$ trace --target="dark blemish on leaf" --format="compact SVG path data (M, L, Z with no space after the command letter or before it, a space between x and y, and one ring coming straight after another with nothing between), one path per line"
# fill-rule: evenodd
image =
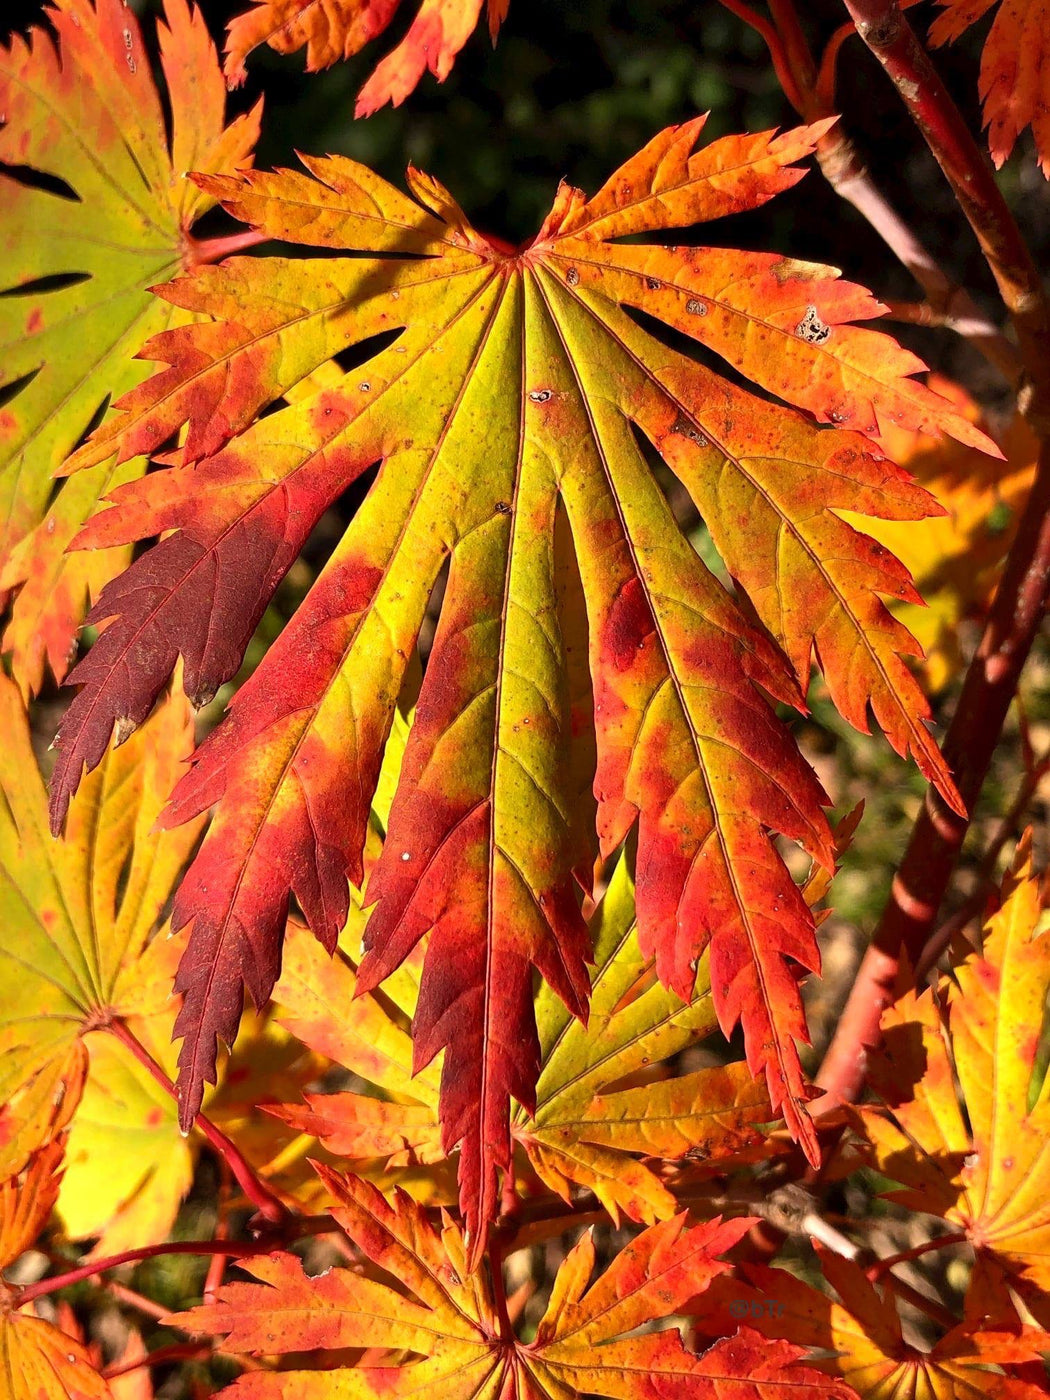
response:
M650 290L658 290L662 284L658 279L652 277L648 277L645 279L646 283L646 287Z
M359 391L363 393L369 392L371 387L370 382L366 381L362 381L359 385Z
M707 314L707 308L705 304L698 299L692 298L687 301L686 309L689 314L704 316Z
M687 437L691 441L700 446L708 446L708 440L701 434L693 423L683 415L679 415L671 428L671 432Z
M552 396L552 391L549 389L530 391L529 397L532 402L541 403L549 401Z
M507 515L512 514L512 507L507 501L500 500L495 503L494 509L497 513Z
M566 274L566 280L569 286L577 286L580 280L578 270L574 267L570 267Z
M817 309L813 304L806 307L805 315L795 328L795 334L810 344L819 345L824 344L828 339L831 333L830 327L818 315Z

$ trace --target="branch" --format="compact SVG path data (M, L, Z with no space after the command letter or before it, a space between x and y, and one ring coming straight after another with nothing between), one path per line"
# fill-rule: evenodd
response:
M244 1258L271 1253L275 1247L273 1240L234 1244L228 1241L179 1241L135 1248L115 1255L91 1261L65 1273L40 1280L15 1291L14 1307L19 1308L32 1301L93 1277L98 1274L128 1263L139 1262L165 1254L187 1254L201 1256L219 1253ZM333 1220L331 1229L339 1228Z
M241 1189L266 1221L278 1225L288 1218L289 1213L285 1205L260 1178L234 1143L200 1112L195 1119L195 1125L226 1164ZM145 1067L159 1084L174 1098L175 1090L172 1081L123 1020L113 1019L106 1027Z
M922 288L935 313L946 327L967 338L1016 388L1023 370L1018 352L991 320L985 316L968 292L951 280L909 226L877 188L849 138L838 123L817 142L816 155L822 172L834 191L858 211ZM776 74L789 101L808 123L836 115L834 96L834 64L843 41L856 30L852 24L843 25L831 38L818 70L790 0L770 0L776 28L738 0L722 0L723 4L755 29L768 45Z
M1041 441L1036 478L942 750L969 812L974 808L1050 593L1050 310L1037 269L988 164L942 84L930 60L894 0L844 0L863 38L891 77L947 177L990 265L1017 332L1027 376L1020 403ZM857 1099L863 1087L869 1052L879 1044L881 1012L895 999L902 956L914 967L921 961L969 825L930 790L892 888L890 901L863 961L817 1081L827 1092L822 1108Z
M1028 381L1023 407L1035 431L1045 438L1050 432L1050 311L1037 267L994 177L991 166L945 88L931 60L900 9L899 0L843 0L860 35L890 77L944 173L977 238L1017 333Z
M884 1274L890 1271L899 1264L915 1260L925 1255L945 1248L968 1244L970 1239L963 1231L939 1236L893 1255L881 1258L866 1269L866 1275L870 1281L875 1282Z
M957 911L936 929L929 939L915 968L915 984L920 984L958 933L983 912L989 894L995 889L998 858L1004 846L1015 836L1029 805L1050 768L1050 753L1027 770L1025 779L977 866L974 889Z

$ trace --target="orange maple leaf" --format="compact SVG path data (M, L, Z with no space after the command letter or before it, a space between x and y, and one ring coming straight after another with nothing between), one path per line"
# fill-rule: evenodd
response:
M225 73L231 88L246 80L245 59L263 43L280 53L293 53L306 46L308 71L317 71L355 54L388 28L402 0L254 0L254 8L230 21L227 31ZM376 69L359 94L354 114L366 117L385 104L401 105L428 69L441 82L447 77L455 58L475 28L485 0L424 0L404 37ZM488 29L494 44L510 0L487 0Z
M584 1234L561 1266L544 1316L531 1343L520 1342L501 1315L487 1276L467 1277L465 1243L460 1229L445 1216L439 1235L422 1208L398 1191L393 1207L367 1181L322 1172L338 1204L333 1214L373 1267L367 1274L340 1267L311 1278L294 1255L275 1253L241 1265L257 1282L226 1284L215 1301L166 1319L186 1331L226 1336L225 1350L250 1355L369 1349L370 1363L339 1367L302 1370L254 1371L240 1377L226 1393L227 1400L377 1400L430 1393L443 1399L564 1400L579 1395L628 1400L849 1400L845 1386L797 1362L801 1349L785 1342L771 1344L749 1331L717 1343L701 1355L686 1348L676 1327L663 1326L731 1267L717 1257L741 1238L751 1220L714 1221L687 1228L684 1214L651 1227L622 1249L598 1278L591 1282L597 1254L590 1232Z
M589 940L576 889L593 859L592 784L602 855L611 855L637 823L638 940L664 983L687 1001L709 944L714 1003L725 1032L742 1022L752 1075L765 1074L771 1103L816 1158L797 1044L807 1036L797 983L819 964L812 917L772 837L781 832L830 869L834 854L820 787L766 698L800 706L815 656L841 713L866 730L869 710L956 807L960 800L925 722L929 709L903 658L915 645L879 597L916 598L906 572L884 548L843 522L840 511L914 520L940 508L868 441L884 420L945 431L972 445L997 450L953 405L911 378L922 363L864 322L883 308L832 269L767 254L623 240L751 209L791 186L825 126L721 139L695 150L702 120L660 133L591 199L564 183L536 239L516 252L483 237L436 180L410 169L412 200L352 160L304 158L308 169L203 180L231 212L273 237L371 256L232 260L166 286L163 296L216 318L155 337L144 353L167 363L74 458L69 469L157 448L184 422L188 433L169 470L123 487L78 542L93 546L166 535L103 594L91 619L110 622L71 678L83 687L64 718L52 791L55 830L83 768L99 761L114 727L143 719L181 650L188 691L199 703L233 674L268 599L328 504L378 461L383 464L363 504L305 603L194 760L165 819L177 823L221 800L213 828L178 895L174 922L194 926L180 974L183 1114L190 1121L247 989L258 1003L273 989L292 890L317 936L333 947L362 871L362 847L384 748L432 587L447 559L452 565L380 856L370 876L361 990L374 988L430 933L413 1035L417 1069L444 1050L442 1118L446 1150L461 1143L461 1193L475 1243L496 1207L498 1169L508 1166L510 1098L531 1109L539 1059L530 985L535 967L577 1015L586 1010ZM643 435L688 489L753 613L719 584L679 529L635 434ZM654 316L809 415L762 400L652 336L632 313ZM258 422L262 410L339 351L376 337L363 366ZM564 621L571 568L589 626L581 638Z
M1050 0L1001 0L983 49L979 82L992 157L997 168L1003 166L1022 130L1031 126L1043 174L1050 178ZM992 9L1000 0L937 0L945 11L935 19L929 32L932 43L939 45L956 39Z

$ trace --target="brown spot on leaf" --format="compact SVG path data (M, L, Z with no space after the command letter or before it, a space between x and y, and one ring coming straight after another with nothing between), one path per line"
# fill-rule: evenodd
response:
M694 423L683 415L679 415L671 427L671 432L684 436L699 446L708 446L708 440L697 428Z

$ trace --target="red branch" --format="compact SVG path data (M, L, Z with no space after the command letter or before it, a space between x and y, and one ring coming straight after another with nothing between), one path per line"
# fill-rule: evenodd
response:
M1012 386L1017 384L1022 369L1015 348L983 313L965 289L953 283L913 231L876 186L840 123L832 127L818 142L816 153L822 172L835 192L857 210L922 287L939 322L969 340L1005 377ZM837 115L834 97L835 64L841 44L856 31L852 22L840 27L831 38L818 68L798 19L793 0L770 0L775 26L739 0L721 0L723 4L757 31L768 46L775 71L787 98L807 123Z
M1042 442L1038 472L979 647L967 673L959 702L942 750L969 811L978 798L1024 665L1050 596L1050 441ZM895 999L895 987L902 953L913 968L920 962L970 822L953 813L931 788L894 881L889 903L862 964L817 1080L828 1094L821 1107L855 1100L865 1080L867 1052L878 1044L881 1012Z
M870 1281L874 1282L900 1264L917 1259L931 1252L969 1243L968 1236L963 1232L938 1236L908 1249L876 1261L865 1270L866 1275Z
M1034 427L1044 435L1050 427L1050 311L1034 261L998 185L991 166L945 88L926 50L901 12L898 0L843 0L861 36L890 77L948 181L979 242L1016 329L1024 362L1037 402L1025 406Z
M234 1143L203 1114L199 1113L195 1120L195 1125L226 1164L243 1192L265 1219L273 1224L279 1224L288 1218L288 1209L257 1174ZM123 1021L116 1018L106 1027L145 1067L159 1084L174 1098L175 1090L170 1078Z
M179 1241L140 1247L111 1256L91 1261L65 1273L40 1280L17 1291L15 1297L15 1307L21 1307L37 1298L45 1296L93 1277L102 1272L129 1263L139 1262L165 1254L187 1254L201 1256L219 1253L240 1258L245 1258L270 1253L276 1248L274 1242L270 1240L235 1244L228 1241ZM339 1228L333 1222L332 1229Z

